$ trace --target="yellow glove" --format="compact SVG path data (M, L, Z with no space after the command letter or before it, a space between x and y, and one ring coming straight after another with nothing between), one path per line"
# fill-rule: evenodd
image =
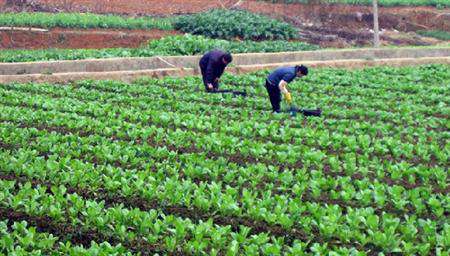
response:
M292 98L290 93L288 92L284 94L285 99L288 104L291 105L292 101Z

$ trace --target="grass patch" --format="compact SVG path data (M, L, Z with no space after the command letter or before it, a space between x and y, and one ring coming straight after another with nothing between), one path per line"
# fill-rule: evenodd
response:
M46 28L62 27L65 28L79 28L83 29L94 28L110 28L133 29L152 29L173 30L171 19L145 17L135 18L129 18L116 15L102 15L87 13L46 13L36 12L34 13L24 12L18 13L0 13L0 26L13 26L24 27L28 26Z
M431 37L446 41L450 41L450 32L437 30L430 30L432 31L424 30L419 30L421 31L417 31L417 33L423 36Z

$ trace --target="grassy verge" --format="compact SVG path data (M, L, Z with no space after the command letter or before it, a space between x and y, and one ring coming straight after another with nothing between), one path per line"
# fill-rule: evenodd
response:
M446 41L450 41L450 32L437 30L429 30L431 31L425 30L419 30L421 31L417 31L417 33L423 36L432 37L442 40Z

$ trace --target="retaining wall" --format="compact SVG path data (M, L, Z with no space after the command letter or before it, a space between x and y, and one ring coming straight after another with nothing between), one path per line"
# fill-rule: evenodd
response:
M115 79L125 81L131 81L142 76L158 77L195 75L199 73L198 66L199 56L169 56L165 57L93 59L70 61L59 61L16 63L0 63L0 83L21 82L64 82L82 79ZM384 65L397 66L415 65L435 63L450 64L450 47L443 47L439 48L415 48L385 49L356 49L313 51L294 52L233 54L233 64L227 68L227 72L239 74L265 69L271 69L281 66L303 64L313 67L328 67L355 68Z

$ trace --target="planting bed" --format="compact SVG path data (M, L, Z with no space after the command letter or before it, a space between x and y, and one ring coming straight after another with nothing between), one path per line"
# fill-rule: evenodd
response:
M0 48L7 49L44 49L53 48L76 49L96 49L120 47L140 47L148 41L154 39L159 39L166 36L178 34L176 31L152 29L153 30L136 30L102 29L89 29L83 30L77 29L55 28L46 32L34 31L30 31L8 30L0 31Z
M152 39L158 39L165 36L179 34L172 30L172 25L167 19L155 19L146 17L140 18L129 18L111 15L103 15L76 13L58 13L54 14L39 12L31 12L11 13L7 12L5 13L0 13L0 48L40 49L57 48L100 48L123 47L138 47Z
M448 161L450 150L449 135L450 70L448 65L427 65L404 68L370 68L362 70L318 69L290 86L297 103L304 107L322 107L324 115L320 118L291 118L286 114L272 115L263 83L267 72L238 76L224 75L222 86L246 90L252 97L245 99L228 95L207 95L203 92L200 77L143 79L130 84L104 81L82 81L65 84L0 84L0 253L7 254L36 251L46 254L57 252L64 254L115 253L222 255L293 255L338 253L344 255L411 254L428 255L444 255L450 248Z

